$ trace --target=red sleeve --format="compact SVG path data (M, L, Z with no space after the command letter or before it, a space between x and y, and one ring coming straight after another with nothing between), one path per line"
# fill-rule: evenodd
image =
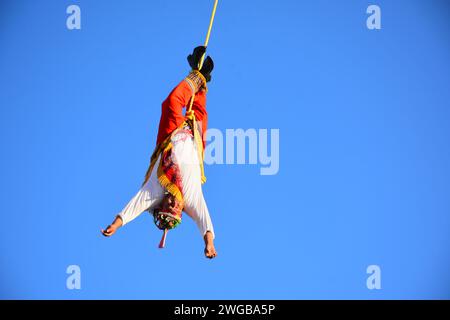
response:
M192 90L188 83L183 80L175 87L166 99L162 104L162 108L157 139L157 146L177 128L183 123L184 119L183 111L183 107L189 104L190 99L192 96Z

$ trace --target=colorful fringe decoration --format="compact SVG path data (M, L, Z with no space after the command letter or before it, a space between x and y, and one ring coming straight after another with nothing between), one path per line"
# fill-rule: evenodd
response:
M187 119L183 124L170 135L159 145L155 149L151 157L150 165L146 173L143 185L147 182L150 177L157 160L161 154L161 160L157 169L157 173L158 179L162 186L180 201L184 202L181 188L180 177L177 175L170 158L173 146L171 139L178 131L183 129L187 124L193 132L194 142L196 143L201 173L201 182L202 184L206 182L206 177L204 173L204 152L201 134L197 125L193 111L186 115Z

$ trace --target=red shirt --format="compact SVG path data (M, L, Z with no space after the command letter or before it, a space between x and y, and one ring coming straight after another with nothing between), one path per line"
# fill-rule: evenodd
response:
M187 82L183 80L176 86L162 104L162 109L157 139L157 146L184 122L185 118L183 114L183 108L189 105L192 94L193 93L191 88ZM205 141L207 125L206 96L206 92L200 90L195 96L194 102L192 108L194 112L197 122L201 124L202 132L201 132L203 143L203 147L205 147Z

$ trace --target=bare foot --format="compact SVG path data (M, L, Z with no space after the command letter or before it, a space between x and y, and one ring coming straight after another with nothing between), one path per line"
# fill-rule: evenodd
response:
M213 240L213 236L211 232L209 231L205 234L204 238L205 244L205 248L204 252L206 257L210 259L212 259L216 257L217 255L217 253L214 246Z
M105 229L101 229L101 233L106 237L110 237L111 236L121 227L123 223L121 218L118 216L117 216L112 224L110 225Z

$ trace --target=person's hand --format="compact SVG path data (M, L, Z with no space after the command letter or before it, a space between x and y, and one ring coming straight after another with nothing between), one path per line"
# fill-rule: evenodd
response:
M116 232L118 228L120 228L123 224L122 218L118 215L110 226L109 224L108 227L105 229L101 229L101 233L106 237L110 237L111 236Z
M101 233L106 237L110 237L111 236L117 231L117 227L110 225L105 229L101 229Z

